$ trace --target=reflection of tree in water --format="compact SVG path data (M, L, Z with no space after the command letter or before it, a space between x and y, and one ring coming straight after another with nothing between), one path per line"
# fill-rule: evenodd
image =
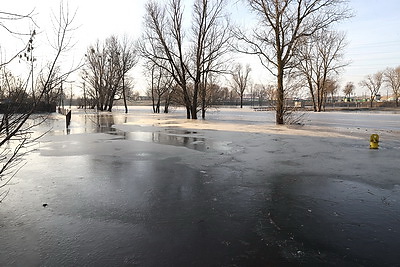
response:
M98 132L109 132L112 128L110 127L115 124L114 119L114 115L110 114L97 114L96 118L97 120L97 126Z
M85 122L85 128L94 129L95 129L95 132L103 133L111 131L113 129L112 127L115 123L115 119L113 114L95 113L93 114L85 114L85 119L84 124Z
M115 130L112 126L116 124L123 124L128 122L128 117L124 114L118 114L106 112L85 112L83 116L83 120L85 131L90 133L94 132L99 133L107 133L115 131Z
M205 138L190 136L191 132L185 132L181 134L189 135L187 136L182 136L182 135L178 133L180 135L176 135L170 132L168 133L157 132L153 132L152 135L152 142L157 143L168 145L179 146L183 146L192 149L200 151L206 151L207 149L206 142Z

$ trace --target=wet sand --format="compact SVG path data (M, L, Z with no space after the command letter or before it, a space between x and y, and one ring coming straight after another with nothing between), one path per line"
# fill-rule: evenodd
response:
M127 116L120 113L96 115L74 112L72 118L71 130L65 131L63 117L56 115L37 131L51 130L27 157L27 164L14 178L9 195L1 205L0 265L5 266L269 266L397 266L400 261L398 250L400 243L400 169L398 157L400 150L398 114L310 114L305 120L305 126L279 127L273 124L273 115L263 112L221 109L212 112L206 121L185 121L179 110L169 115L152 115L140 109ZM381 135L380 150L369 150L369 135L376 132Z

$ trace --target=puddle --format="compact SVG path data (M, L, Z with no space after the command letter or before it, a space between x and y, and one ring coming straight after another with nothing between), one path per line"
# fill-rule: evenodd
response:
M164 145L181 146L190 149L203 152L213 150L215 150L223 152L232 150L231 142L225 141L223 142L206 139L200 132L173 127L169 127L166 129L160 129L159 131L149 132L143 131L125 132L114 128L114 125L127 123L129 120L125 114L106 114L102 113L96 114L88 114L82 113L80 114L74 114L73 120L70 126L66 131L65 127L64 120L57 119L47 120L46 128L51 129L48 133L52 135L64 135L101 133L108 134L119 137L122 139L156 143ZM46 129L41 131L46 132Z
M207 139L201 136L198 132L178 129L168 129L164 131L150 132L144 132L140 131L134 132L123 132L112 128L108 133L113 135L122 136L124 139L137 141L157 143L159 144L177 146L181 146L198 151L202 151L203 152L211 150L228 151L232 149L229 145L229 142L215 142Z

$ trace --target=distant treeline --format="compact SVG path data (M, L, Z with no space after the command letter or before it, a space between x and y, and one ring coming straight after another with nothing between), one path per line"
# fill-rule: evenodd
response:
M26 103L6 102L1 102L0 105L0 114L17 113L30 113L33 107L33 113L47 113L56 112L56 103L48 104L44 102L40 102L35 105L35 107L33 103Z

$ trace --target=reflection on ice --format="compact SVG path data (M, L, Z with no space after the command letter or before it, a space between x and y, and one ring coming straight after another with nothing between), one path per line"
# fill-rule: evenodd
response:
M343 113L312 114L305 127L278 127L265 119L268 114L249 111L231 110L211 114L205 122L180 119L185 113L157 116L136 110L128 115L117 113L86 114L78 111L73 112L69 136L66 135L65 118L57 114L37 128L40 133L53 129L41 140L39 151L27 155L27 165L14 177L12 190L0 208L1 223L0 266L55 266L76 265L117 266L128 265L151 266L281 266L294 265L319 266L323 265L352 266L397 266L400 261L397 250L400 245L399 219L400 209L398 149L399 145L398 117L390 115L350 114L346 117ZM381 124L391 127L383 136L383 148L372 152L368 147L368 139L352 139L352 133L369 138L370 130L380 129ZM329 134L336 127L343 129L344 135ZM313 133L329 122L328 132Z
M124 139L137 141L158 143L159 144L165 145L182 146L191 149L199 151L206 151L210 149L226 151L230 149L228 145L230 143L217 142L213 142L204 138L199 136L197 132L188 131L176 130L169 129L164 132L159 131L151 132L138 131L132 132L121 132L117 131L113 132L111 131L108 133L115 135L123 136Z
M118 113L81 113L75 111L69 128L65 129L65 123L61 115L55 114L43 125L45 129L40 129L41 132L49 131L48 134L53 135L85 134L96 133L102 133L120 137L127 140L132 140L136 141L149 142L165 145L180 146L199 151L215 150L222 151L227 151L231 149L228 142L217 142L206 139L203 135L196 131L185 130L170 126L163 130L155 129L144 131L135 129L121 130L114 128L114 125L122 125L138 118L134 116Z

